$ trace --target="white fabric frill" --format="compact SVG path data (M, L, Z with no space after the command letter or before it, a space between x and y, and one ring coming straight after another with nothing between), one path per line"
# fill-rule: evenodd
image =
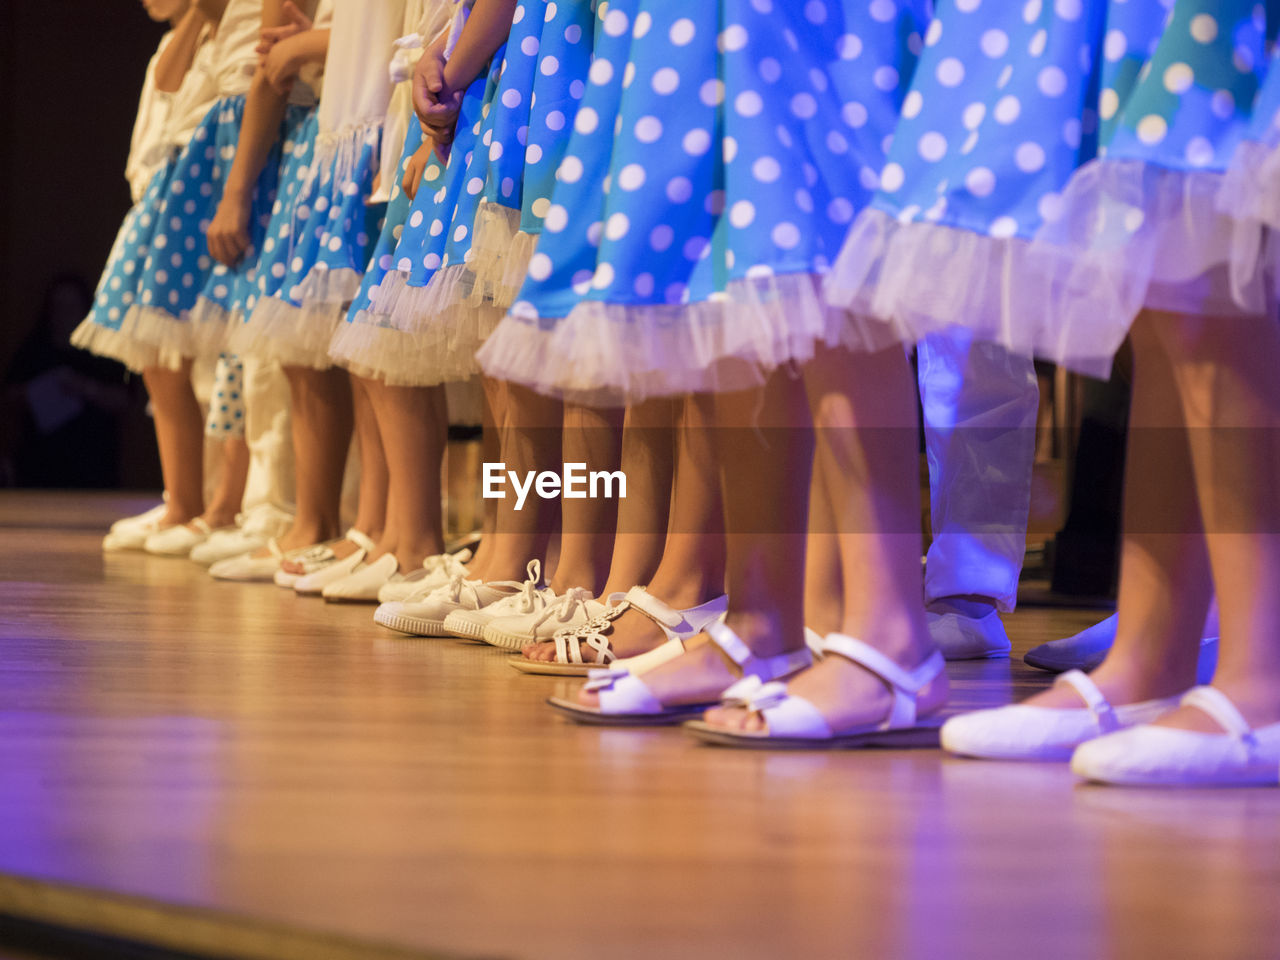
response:
M807 363L821 345L880 351L897 342L889 326L833 307L822 299L821 276L808 273L775 274L770 272L731 281L711 300L689 304L631 305L582 301L563 319L542 320L527 301L517 302L479 352L478 361L487 375L524 384L538 392L593 406L619 406L659 396L747 389L762 385L770 372L784 365Z
M70 340L73 346L120 362L133 372L156 367L174 370L180 369L185 359L216 355L222 350L226 334L226 324L216 317L199 319L194 311L184 319L175 317L167 311L154 307L134 304L127 312L118 328L103 326L88 318L76 327Z
M1228 277L1233 250L1239 248L1242 224L1217 208L1223 176L1213 171L1178 170L1138 161L1100 159L1079 168L1060 197L1058 218L1044 224L1033 239L989 235L936 223L902 222L875 207L860 214L827 280L826 295L830 301L889 321L901 341L912 344L927 334L958 325L1015 353L1036 356L1090 376L1105 377L1134 319L1143 306L1170 312L1217 315L1264 311L1267 297L1260 282L1233 285Z

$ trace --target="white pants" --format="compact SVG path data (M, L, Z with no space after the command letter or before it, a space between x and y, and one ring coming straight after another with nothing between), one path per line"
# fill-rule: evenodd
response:
M969 332L958 329L928 337L917 346L918 371L930 481L932 542L927 555L925 582L926 602L947 596L976 595L993 599L1003 612L1013 610L1025 550L1039 393L1033 362L987 342L974 342Z

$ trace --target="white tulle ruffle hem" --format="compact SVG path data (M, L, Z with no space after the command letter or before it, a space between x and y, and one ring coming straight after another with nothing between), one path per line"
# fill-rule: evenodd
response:
M1229 262L1239 245L1241 225L1216 207L1222 176L1211 172L1173 170L1137 161L1100 160L1080 168L1055 203L1057 218L1045 224L1033 239L985 234L940 224L899 221L885 211L870 208L859 216L826 282L828 300L887 320L906 343L951 326L961 326L1020 355L1034 355L1088 375L1104 377L1134 318L1143 307L1196 315L1261 313L1267 300L1261 283L1232 284Z
M133 372L155 367L178 370L185 359L216 354L221 352L226 333L226 324L217 318L198 321L192 316L180 319L159 308L134 304L126 313L118 329L104 326L89 319L82 321L73 333L70 341L73 346L120 362Z
M710 301L675 305L628 305L583 301L564 319L540 321L529 302L518 302L477 354L485 374L526 385L539 392L594 406L615 406L642 401L649 397L746 389L763 384L770 371L789 363L801 364L811 359L820 345L849 347L858 350L881 350L898 342L889 326L830 306L821 299L820 278L810 273L770 274L731 281L724 292Z
M537 236L520 230L520 210L485 201L479 207L475 220L471 255L468 265L474 276L468 300L471 304L491 303L506 310L513 303L525 279L537 240Z

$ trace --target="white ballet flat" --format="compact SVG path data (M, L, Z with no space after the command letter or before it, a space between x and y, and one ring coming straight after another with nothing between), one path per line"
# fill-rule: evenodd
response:
M1000 658L1007 657L1011 650L1011 643L998 611L993 609L982 617L968 617L953 611L937 612L926 609L926 623L931 637L947 661Z
M346 557L338 558L330 543L320 543L306 549L291 560L305 568L301 574L278 569L273 578L277 586L294 589L299 595L312 596L320 595L325 586L354 572L362 566L365 557L376 549L376 544L361 531L351 527L342 538L356 545L357 549Z
M197 517L188 523L173 525L157 531L148 536L142 548L148 553L160 556L188 557L192 549L208 540L216 531L202 518ZM220 532L235 528L219 528Z
M684 653L684 641L702 632L707 624L723 617L727 609L728 598L724 595L692 608L678 611L639 585L622 595L606 598L601 611L577 626L569 624L551 635L556 647L556 661L539 661L521 657L509 660L514 669L527 674L561 676L588 676L591 670L623 663L638 674ZM650 651L619 662L611 647L610 636L613 622L629 609L634 609L656 623L667 637L667 642ZM584 644L593 651L594 662L584 662L580 649ZM523 643L533 642L533 638L524 638Z
M408 600L414 595L424 596L446 584L456 575L468 573L464 564L473 557L470 549L464 548L451 554L447 553L428 556L424 559L422 567L405 574L397 580L390 581L380 588L377 599L382 603Z
M1253 729L1229 698L1213 686L1196 686L1183 696L1179 703L1198 708L1221 726L1226 733L1207 733L1145 724L1097 738L1081 745L1072 755L1071 770L1086 781L1117 785L1179 787L1280 786L1280 722Z
M638 726L673 725L697 716L719 702L719 698L705 702L664 706L653 694L640 676L629 668L616 665L610 668L592 670L584 690L597 694L599 707L584 706L575 700L553 697L546 702L577 722L591 725ZM756 656L728 625L720 620L712 620L702 630L741 670L744 678L756 678L765 682L787 677L812 665L812 655L808 646L771 657Z
M269 503L261 503L247 512L236 516L237 527L213 532L205 542L194 547L188 556L192 561L207 566L222 560L254 552L264 546L271 538L281 536L287 531L293 520L293 516Z
M1066 761L1079 745L1109 733L1151 721L1175 708L1180 700L1177 696L1118 706L1112 706L1091 679L1081 671L1068 671L1055 678L1055 685L1069 685L1086 705L1082 708L1049 708L1019 704L969 713L949 718L941 728L942 748L956 755L992 760Z
M148 537L161 529L160 524L167 510L167 503L163 502L143 513L115 521L102 541L102 551L107 552L115 552L127 550L142 550Z
M209 574L216 579L238 582L270 582L277 571L282 560L292 554L287 554L280 548L276 539L272 538L265 544L269 554L264 557L254 557L256 550L237 556L215 562L209 568Z
M889 687L894 697L888 716L878 723L865 724L844 730L833 730L818 708L806 699L790 693L783 682L764 682L752 676L727 689L722 704L759 712L767 727L761 731L731 731L697 720L684 724L686 731L705 743L721 746L772 749L848 749L872 747L916 747L937 745L939 718L918 716L917 696L945 670L945 659L937 650L913 670L907 670L868 644L844 634L832 633L823 639L824 655L841 655L876 676Z
M375 561L362 564L347 576L332 580L323 587L321 594L326 602L377 602L380 588L388 583L395 577L403 577L399 572L398 562L394 554L387 553Z

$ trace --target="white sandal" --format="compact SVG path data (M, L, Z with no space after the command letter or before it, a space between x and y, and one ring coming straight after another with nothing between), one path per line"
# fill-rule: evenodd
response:
M282 567L275 573L274 582L279 586L294 589L299 595L316 596L321 594L325 586L354 572L363 565L364 558L376 549L374 541L361 531L351 527L341 540L321 543L305 549L297 556L289 559L303 567L303 573L286 572ZM358 548L346 557L338 558L333 549L333 545L344 540L353 543Z
M1080 744L1109 733L1151 721L1175 708L1179 698L1173 697L1113 706L1088 675L1076 669L1057 675L1054 686L1070 686L1084 704L1074 708L1051 708L1021 704L977 711L952 717L941 727L942 748L955 755L991 760L1066 761Z
M525 674L559 676L588 676L592 670L623 663L612 650L609 637L613 622L629 609L633 608L656 623L667 636L668 642L648 653L627 659L626 665L639 673L681 654L684 649L683 642L704 631L708 624L722 617L727 609L727 596L721 596L693 608L678 611L639 585L625 593L608 598L604 612L580 625L556 632L552 638L556 648L556 660L539 661L520 656L508 660L512 667ZM594 663L582 660L581 648L584 644L594 652Z
M844 749L874 747L916 747L937 745L940 717L919 717L916 697L946 669L942 654L935 650L923 663L908 671L882 653L862 641L836 632L823 639L824 654L836 654L853 662L885 682L894 696L889 715L882 721L835 732L817 707L803 698L789 693L784 682L765 682L749 676L725 691L725 706L741 706L761 714L767 725L764 731L729 731L700 720L686 723L684 728L701 741L726 746L772 749Z
M1221 726L1225 733L1210 733L1144 724L1103 736L1080 745L1071 758L1071 770L1078 776L1089 781L1117 785L1181 787L1280 786L1280 722L1254 729L1227 696L1212 686L1196 686L1181 697L1179 703L1199 709Z
M627 667L615 664L612 668L593 670L584 690L598 694L599 707L586 707L575 700L553 697L546 702L578 722L595 725L638 726L672 725L698 715L717 704L718 700L689 704L665 706L653 695L640 676ZM768 681L786 677L812 665L812 655L808 646L771 657L758 657L733 630L720 620L712 620L702 630L743 672L743 676Z

